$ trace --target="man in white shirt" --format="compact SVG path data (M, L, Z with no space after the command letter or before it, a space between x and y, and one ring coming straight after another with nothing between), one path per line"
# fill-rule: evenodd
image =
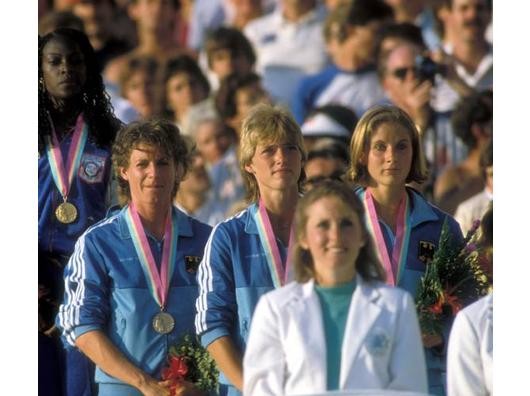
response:
M493 59L492 48L485 37L485 33L491 20L492 12L492 0L443 0L437 14L442 21L444 33L444 51L453 57L457 64L456 70L460 77L470 86L480 90L492 88L493 82Z
M289 103L297 83L303 76L320 71L328 63L322 31L322 25L325 14L325 7L318 5L317 0L282 0L278 9L274 12L249 22L243 31L252 44L257 55L256 71L262 75L264 85L274 99L283 103Z

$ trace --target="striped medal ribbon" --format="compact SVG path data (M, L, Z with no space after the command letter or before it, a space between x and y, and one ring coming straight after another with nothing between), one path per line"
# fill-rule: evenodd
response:
M253 217L258 228L259 238L264 250L268 266L273 282L275 288L280 287L291 280L292 276L291 268L292 248L294 245L294 235L293 226L291 225L288 249L287 257L285 263L282 263L281 257L275 236L263 201L260 199L259 204L254 206L254 210Z
M63 201L57 208L55 212L57 220L65 224L73 223L77 218L78 214L77 209L71 202L68 202L68 196L76 171L79 167L80 162L88 136L88 127L84 121L81 113L77 118L75 128L69 148L66 164L64 162L56 132L51 119L48 113L48 117L51 127L51 140L48 136L47 143L47 155L50 166L51 173L56 186L61 194Z
M377 246L377 254L387 274L387 283L392 286L396 286L401 278L403 271L405 267L408 253L410 233L410 201L407 193L405 192L401 200L398 208L396 230L396 235L391 256L390 256L384 239L383 234L376 211L372 195L369 189L365 189L363 202L367 214L366 219L367 227Z
M159 272L138 213L132 201L126 211L125 218L136 252L145 275L152 296L159 306L161 310L152 318L152 324L153 328L157 333L164 334L170 333L173 329L175 325L174 318L166 311L167 299L170 283L174 270L176 258L178 235L177 223L173 221L171 206L167 215L164 236L164 243Z

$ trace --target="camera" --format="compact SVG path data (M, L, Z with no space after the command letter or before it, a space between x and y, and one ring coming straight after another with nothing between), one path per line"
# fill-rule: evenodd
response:
M415 59L415 64L419 79L422 81L429 80L434 84L435 76L438 74L444 77L446 73L446 69L445 65L439 64L435 62L428 56L418 55Z

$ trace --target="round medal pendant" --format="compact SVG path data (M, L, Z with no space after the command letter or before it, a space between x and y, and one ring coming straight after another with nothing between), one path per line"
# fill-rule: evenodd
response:
M153 329L160 334L167 334L171 332L175 326L175 322L173 317L169 313L161 311L154 316L152 322Z
M71 203L65 201L58 206L55 212L56 217L58 221L64 224L69 224L73 222L77 219L78 212L76 207Z

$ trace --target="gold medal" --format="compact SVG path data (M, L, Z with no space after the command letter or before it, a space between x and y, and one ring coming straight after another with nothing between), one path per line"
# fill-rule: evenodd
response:
M154 316L152 322L153 329L160 334L168 334L174 329L175 323L174 319L169 313L161 311Z
M58 221L64 224L69 224L73 222L77 219L78 212L76 207L71 203L65 201L58 206L55 212L56 217Z

